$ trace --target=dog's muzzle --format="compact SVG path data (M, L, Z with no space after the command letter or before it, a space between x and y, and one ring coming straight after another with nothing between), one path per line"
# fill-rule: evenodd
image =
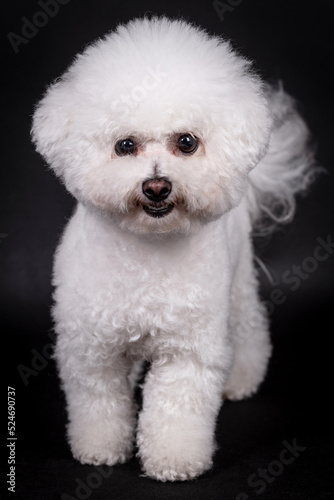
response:
M154 179L149 179L143 182L142 186L142 190L145 197L151 202L148 204L144 204L143 209L148 215L152 217L159 218L163 217L167 215L172 211L174 207L174 203L166 203L165 201L169 196L172 191L172 183L166 178L152 178Z

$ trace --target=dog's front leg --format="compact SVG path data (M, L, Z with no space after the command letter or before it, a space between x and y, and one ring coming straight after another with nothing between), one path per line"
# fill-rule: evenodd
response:
M216 419L222 402L222 395L225 369L220 358L207 365L189 353L174 357L162 363L154 362L145 382L143 409L139 418L137 441L139 448L139 454L146 474L150 477L163 481L182 481L191 479L201 474L212 466L212 457L215 450L215 442L214 435ZM225 360L231 358L226 347Z
M66 343L59 341L56 350L56 354L67 402L68 418L68 437L73 456L82 463L98 465L102 464L113 465L118 462L125 462L131 455L133 446L136 408L134 404L131 390L127 375L130 367L128 362L122 355L109 357L94 356L92 347L90 354L91 359Z

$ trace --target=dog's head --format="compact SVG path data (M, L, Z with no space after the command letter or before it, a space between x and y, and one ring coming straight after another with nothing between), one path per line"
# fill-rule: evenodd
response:
M78 57L62 78L51 85L35 110L32 133L37 148L69 190L80 202L98 208L118 222L120 226L138 233L162 233L191 231L204 223L214 220L239 203L247 187L247 175L265 154L269 139L271 124L260 80L251 72L249 63L234 53L229 43L214 37L182 21L171 21L165 18L134 20L90 46Z

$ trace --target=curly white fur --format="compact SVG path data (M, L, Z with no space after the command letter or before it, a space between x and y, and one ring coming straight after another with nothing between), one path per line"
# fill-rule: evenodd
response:
M53 310L57 340L55 353L68 405L68 437L74 456L83 463L97 464L123 462L131 456L136 422L136 409L131 392L139 359L152 362L143 390L144 401L137 428L137 443L145 474L162 481L192 479L211 467L215 447L214 430L223 395L233 400L253 395L264 378L271 350L266 313L258 297L251 239L251 230L258 221L293 214L294 195L305 188L311 178L312 162L306 148L307 129L284 90L266 87L251 70L250 63L234 52L230 44L184 22L157 18L134 20L85 49L61 78L51 85L35 111L32 133L37 148L79 203L57 250L54 267L55 303ZM143 208L149 203L142 187L146 179L168 179L172 192L158 207L173 207L165 216L153 217ZM198 149L192 154L181 154L174 139L188 132L198 139ZM115 151L115 143L130 136L138 146L134 154L119 156Z

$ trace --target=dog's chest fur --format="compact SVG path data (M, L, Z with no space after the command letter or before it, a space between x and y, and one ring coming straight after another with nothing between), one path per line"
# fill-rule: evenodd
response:
M117 229L111 231L109 226L102 221L98 221L79 207L69 224L57 253L54 283L61 287L64 282L70 287L69 295L82 303L73 307L77 314L79 308L87 326L87 332L98 331L100 340L126 349L127 353L136 356L138 349L142 358L143 352L158 348L168 341L172 348L174 334L178 338L183 335L190 340L192 336L206 333L212 317L218 318L227 305L222 303L225 288L229 286L230 267L222 264L229 262L228 245L222 243L227 236L223 226L206 228L203 235L155 239L135 236ZM71 276L71 280L64 279L64 273Z

